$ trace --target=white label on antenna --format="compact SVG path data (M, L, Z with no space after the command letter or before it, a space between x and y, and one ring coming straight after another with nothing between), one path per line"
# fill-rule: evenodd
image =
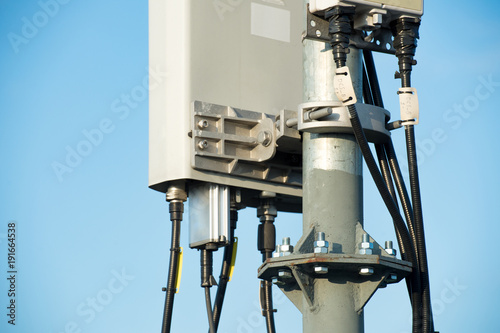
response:
M415 88L400 88L398 91L400 102L400 113L403 126L404 125L415 125L419 123L419 108L418 97L417 92Z
M344 106L351 105L355 104L357 101L349 69L347 66L336 69L336 74L334 78L334 85L335 93L338 99L342 102Z
M255 3L251 3L251 34L257 36L263 37L289 43L290 41L290 11L284 9L272 7Z

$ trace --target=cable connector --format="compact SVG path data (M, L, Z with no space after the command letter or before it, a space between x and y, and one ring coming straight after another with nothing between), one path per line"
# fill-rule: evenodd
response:
M419 108L418 97L416 88L399 88L398 92L400 103L401 125L405 126L408 125L415 125L419 123Z
M402 17L390 23L391 24L391 28L394 38L393 45L396 50L396 55L399 61L399 72L396 72L395 78L401 78L403 87L408 87L411 85L410 74L412 70L412 66L417 64L414 58L417 45L417 40L419 37L419 33L420 19L412 17Z
M205 248L201 250L200 260L201 272L201 287L211 287L218 284L213 276L213 250Z
M325 12L325 19L329 21L329 28L330 42L337 67L341 67L345 65L348 52L349 54L349 44L350 36L352 33L353 18L355 13L355 6L336 6Z

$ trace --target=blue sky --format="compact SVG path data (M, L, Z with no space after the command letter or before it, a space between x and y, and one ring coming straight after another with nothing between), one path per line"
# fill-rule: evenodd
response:
M0 179L0 253L0 332L159 332L164 298L161 288L166 282L170 233L168 208L163 195L147 188L148 138L148 101L141 88L148 73L148 44L147 1L61 1L42 1L0 1L0 154L2 161ZM500 225L496 211L500 181L497 139L500 95L500 42L496 28L500 5L494 0L426 2L413 80L420 98L421 122L416 129L419 152L422 188L436 328L442 332L500 332L495 309L500 290L495 281L500 269L495 263ZM235 273L230 283L220 328L221 332L265 332L263 317L259 316L257 268L261 261L256 247L257 219L253 208L240 212L239 235L240 246ZM187 224L183 222L182 245L186 248L181 289L175 300L173 332L202 332L207 328L202 290L199 286L198 252L188 249ZM410 332L410 311L404 283L378 291L365 309L365 332ZM367 172L365 172L365 226L376 240L394 239L392 226ZM8 221L17 221L17 315L15 328L7 324L6 235ZM397 114L397 89L400 83L392 78L398 61L390 55L376 55L376 62L387 110ZM301 332L300 313L277 291L277 331ZM280 214L277 223L277 239L289 235L294 243L301 236L301 217L291 214ZM86 157L71 160L71 168L54 172L54 165L65 163L68 154L75 149L84 150ZM402 130L393 135L401 162L405 160ZM126 107L127 113L115 113L116 106ZM135 96L131 102L123 101L126 95Z

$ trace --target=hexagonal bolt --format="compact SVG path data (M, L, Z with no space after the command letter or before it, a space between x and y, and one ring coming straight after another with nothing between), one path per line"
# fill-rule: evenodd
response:
M378 13L374 13L372 16L372 19L373 25L381 25L383 21L383 17L382 14Z
M318 232L316 236L317 240L314 243L314 253L328 253L329 242L325 240L325 233L323 232Z
M208 121L203 119L204 120L200 120L197 125L199 129L204 129L208 127L209 125Z
M272 256L273 258L280 257L281 255L281 247L280 245L276 245L276 249Z
M315 273L318 274L327 274L328 272L328 267L324 266L315 266L314 269Z
M282 270L278 271L278 278L284 280L291 279L293 276L291 272L286 270Z
M272 141L272 136L271 132L267 131L260 131L257 137L257 141L261 144L266 147L270 145Z
M272 279L272 283L276 285L284 285L290 282L293 278L293 276L291 272L287 270L281 270L279 271L278 272L278 276L273 277Z
M286 256L291 254L292 253L293 253L294 248L291 244L290 246L290 237L284 237L282 241L282 245L280 247L281 252L281 256Z
M397 252L397 250L393 248L393 242L391 241L386 241L385 244L385 251L389 254L393 256L396 256Z
M397 282L397 274L395 273L390 273L385 280L388 283L393 283Z
M206 140L200 140L198 143L198 145L199 149L203 150L207 148L208 146L208 141Z
M373 274L374 273L374 269L370 267L361 267L359 271L359 274L364 276L368 276Z
M362 241L359 246L359 254L362 254L369 255L373 254L373 244L374 243L370 242L370 238L368 234L366 233L362 235Z
M273 277L272 279L272 283L276 285L284 285L285 283L281 281L280 281L278 277Z
M359 249L359 254L364 255L371 255L373 254L373 250L371 249L367 249L361 248L363 249Z

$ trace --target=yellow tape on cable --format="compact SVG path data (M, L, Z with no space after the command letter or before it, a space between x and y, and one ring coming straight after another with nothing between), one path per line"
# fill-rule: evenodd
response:
M182 274L183 258L183 249L184 248L180 247L179 260L177 273L176 280L176 294L179 293L180 287L181 278Z
M235 264L237 252L238 243L238 239L239 238L235 237L233 245L233 248L231 261L229 273L229 280L227 281L231 281L232 276L234 271Z

